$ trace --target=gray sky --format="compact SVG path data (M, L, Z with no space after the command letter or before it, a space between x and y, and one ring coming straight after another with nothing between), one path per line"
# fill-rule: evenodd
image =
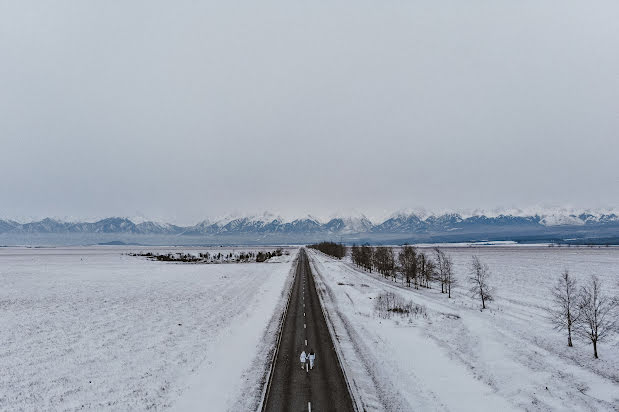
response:
M0 217L141 215L185 223L231 212L273 211L286 215L311 213L321 215L353 209L375 215L401 208L453 209L563 205L590 208L619 206L619 1L548 1L341 1L329 2L83 1L61 2L0 0Z

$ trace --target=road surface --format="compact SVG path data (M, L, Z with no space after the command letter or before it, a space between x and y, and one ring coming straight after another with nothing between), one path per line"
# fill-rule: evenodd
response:
M352 401L341 369L339 365L332 340L323 315L306 253L303 248L299 254L298 264L287 313L284 320L281 339L269 388L264 406L264 411L354 411ZM316 361L313 370L302 369L299 357L303 349L308 353L312 348L316 355Z

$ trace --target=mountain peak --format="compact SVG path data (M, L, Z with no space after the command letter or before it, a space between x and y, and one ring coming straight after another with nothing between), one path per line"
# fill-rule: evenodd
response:
M136 224L133 220L125 217L110 217L91 222L64 222L50 217L27 223L19 223L9 220L0 220L0 233L20 233L24 234L45 233L121 233L146 235L205 235L266 233L286 233L292 235L299 235L309 233L331 235L378 234L423 234L427 236L443 233L488 233L496 230L502 233L521 233L535 231L542 233L553 228L603 227L611 229L610 236L619 230L619 213L613 210L596 211L559 209L529 213L519 210L495 211L491 213L460 213L452 211L437 214L418 209L405 209L394 213L380 222L373 222L362 213L351 215L334 215L329 220L323 221L311 215L292 219L284 219L280 215L268 212L251 215L230 215L213 220L207 219L192 226L178 226L167 223L150 221L145 219Z

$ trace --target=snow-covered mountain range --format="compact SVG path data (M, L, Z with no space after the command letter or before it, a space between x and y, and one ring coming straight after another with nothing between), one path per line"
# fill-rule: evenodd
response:
M409 212L398 212L379 222L373 222L363 215L334 217L324 220L311 216L292 219L286 219L267 213L255 216L229 217L213 220L205 220L192 226L179 226L171 224L146 221L135 223L127 218L115 217L102 219L95 222L66 222L48 218L27 223L20 223L10 220L0 220L0 233L27 234L97 234L172 235L193 236L239 234L324 234L345 235L449 233L458 232L484 232L496 230L503 232L523 232L555 228L579 230L586 228L619 228L619 214L612 212L551 213L530 215L500 214L473 214L469 216L457 213L433 214Z

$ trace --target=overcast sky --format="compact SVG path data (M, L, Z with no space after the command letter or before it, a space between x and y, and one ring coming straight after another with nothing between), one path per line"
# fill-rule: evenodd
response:
M0 0L0 217L60 217L143 216L190 224L209 216L268 210L286 215L327 214L356 209L372 216L403 208L422 207L431 210L552 205L592 208L619 206L619 1L548 1L290 1L76 1L64 2Z

